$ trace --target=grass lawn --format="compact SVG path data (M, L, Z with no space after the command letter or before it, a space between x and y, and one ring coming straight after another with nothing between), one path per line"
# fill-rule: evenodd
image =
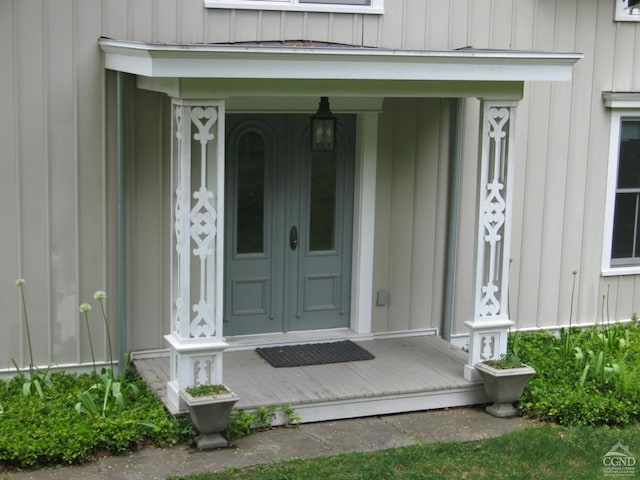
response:
M360 479L364 480L379 479L576 479L584 480L609 478L604 476L603 456L619 442L626 446L636 459L640 459L640 425L633 425L621 429L604 426L592 427L570 428L547 424L539 424L498 438L472 442L427 444L368 453L352 453L307 460L292 460L244 469L231 469L217 474L211 473L168 478L175 480L223 480L236 479L275 480ZM635 466L635 478L640 477L640 466Z

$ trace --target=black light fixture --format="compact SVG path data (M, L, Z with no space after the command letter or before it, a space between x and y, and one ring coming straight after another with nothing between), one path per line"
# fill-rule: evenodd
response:
M336 116L331 112L329 104L328 97L322 96L316 114L311 116L311 152L334 152L336 148L336 141L335 137L336 129Z

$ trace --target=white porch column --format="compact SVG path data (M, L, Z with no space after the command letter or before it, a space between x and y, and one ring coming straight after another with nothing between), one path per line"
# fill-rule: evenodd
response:
M508 332L513 323L509 318L508 303L510 240L512 209L514 120L516 102L494 101L483 100L481 104L481 124L479 184L476 267L475 280L475 304L473 320L465 322L470 327L469 362L465 367L464 375L467 380L478 380L479 376L473 365L481 360L498 358L506 352Z
M222 352L228 346L222 337L223 264L224 148L224 128L225 106L223 101L190 101L174 99L172 103L172 179L174 232L172 236L171 289L171 331L165 338L169 344L171 353L170 378L167 387L168 401L177 410L184 410L178 393L180 389L193 385L222 383Z

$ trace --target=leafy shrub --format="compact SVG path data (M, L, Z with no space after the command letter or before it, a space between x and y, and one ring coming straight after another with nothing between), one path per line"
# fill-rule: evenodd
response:
M564 425L598 425L602 424L623 425L638 421L640 417L640 329L632 324L616 324L606 328L596 327L582 330L573 328L563 330L559 338L545 331L518 333L518 352L523 362L534 367L538 374L530 380L518 406L525 414Z
M126 380L136 386L138 394L125 410L117 410L111 415L79 414L74 407L78 394L89 389L98 380L95 375L75 375L60 372L51 374L51 386L44 391L44 401L37 396L22 396L22 390L25 379L18 376L6 381L0 380L0 403L3 407L0 416L0 462L10 466L23 468L49 464L68 464L84 462L101 453L122 453L150 443L162 446L175 444L183 440L190 433L183 419L170 417L160 402L138 376Z

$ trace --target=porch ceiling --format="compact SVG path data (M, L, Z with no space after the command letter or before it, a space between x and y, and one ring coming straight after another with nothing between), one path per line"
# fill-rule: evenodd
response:
M468 81L505 82L544 81L570 81L572 76L572 67L584 55L577 53L536 52L464 49L445 51L396 50L345 46L319 46L304 42L293 44L270 45L247 44L155 44L100 38L98 43L105 56L105 68L148 77L286 80L345 80L363 82Z

